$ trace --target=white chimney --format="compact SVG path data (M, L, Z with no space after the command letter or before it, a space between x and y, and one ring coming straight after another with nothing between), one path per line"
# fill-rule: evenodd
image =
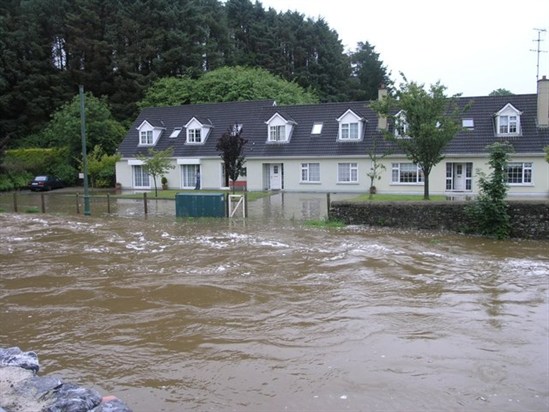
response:
M542 79L538 80L537 87L537 123L538 127L549 127L549 80L543 75Z

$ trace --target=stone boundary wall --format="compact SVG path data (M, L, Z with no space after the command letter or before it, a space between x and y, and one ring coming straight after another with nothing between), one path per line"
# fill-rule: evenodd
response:
M438 202L432 201L410 202L367 202L335 201L330 204L328 215L329 219L340 220L347 224L395 227L409 229L444 230L466 233L474 229L474 224L465 212L466 207L471 202L463 201L452 201ZM533 239L549 239L549 201L508 201L512 228L511 237Z

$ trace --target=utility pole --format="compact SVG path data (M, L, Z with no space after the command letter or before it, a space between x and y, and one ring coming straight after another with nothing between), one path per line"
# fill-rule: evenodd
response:
M532 40L537 43L537 49L531 49L529 50L537 53L537 66L536 81L540 80L539 79L539 69L540 53L547 53L547 51L545 50L541 50L541 42L543 41L541 38L541 33L544 32L544 33L548 30L544 29L534 28L538 33L537 39Z
M82 154L83 158L83 172L84 194L84 215L88 216L91 215L90 206L90 202L88 188L88 168L87 161L86 138L85 115L85 98L83 85L79 86L80 101L81 123Z

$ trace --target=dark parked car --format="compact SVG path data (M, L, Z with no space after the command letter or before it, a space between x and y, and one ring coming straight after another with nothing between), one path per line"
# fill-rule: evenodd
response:
M64 186L63 182L58 178L54 176L44 175L36 176L29 184L29 189L32 191L47 191L59 188L63 188Z

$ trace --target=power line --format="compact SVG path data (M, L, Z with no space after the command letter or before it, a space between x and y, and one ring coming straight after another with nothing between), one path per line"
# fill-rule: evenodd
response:
M541 38L541 33L544 32L544 33L548 30L544 29L534 28L538 33L537 39L532 40L537 43L537 49L531 49L529 50L537 53L537 64L536 81L539 80L539 69L540 53L547 53L547 51L545 50L541 50L541 42L543 41Z

